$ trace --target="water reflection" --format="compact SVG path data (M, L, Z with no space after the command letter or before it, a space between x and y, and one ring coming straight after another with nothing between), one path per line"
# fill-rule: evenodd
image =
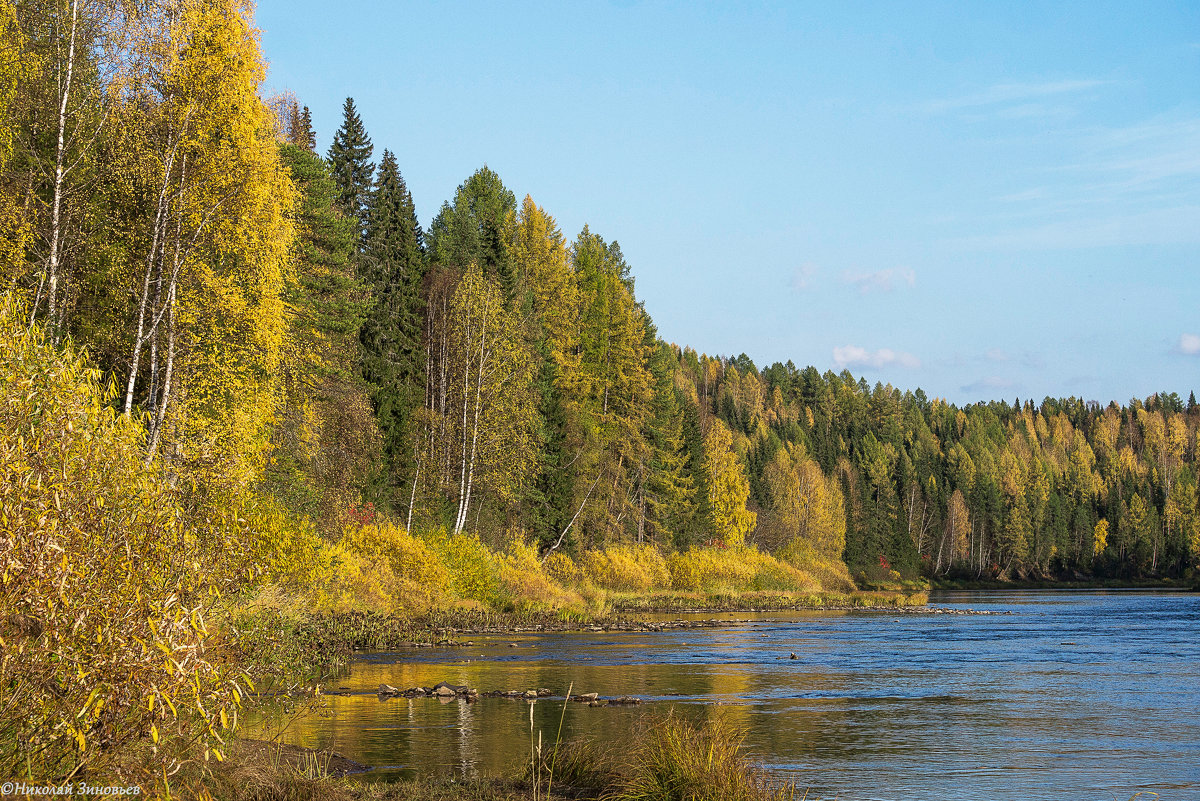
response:
M584 733L617 744L670 706L690 715L722 714L748 729L747 746L771 767L790 774L819 796L847 799L916 799L948 795L958 799L1125 798L1142 789L1157 790L1163 799L1200 797L1200 597L1189 594L1078 593L978 594L936 597L936 604L1015 612L1004 616L895 616L872 614L759 615L751 622L725 628L643 633L556 634L478 638L474 647L370 654L357 661L324 712L293 720L284 739L306 746L329 747L375 767L377 777L422 774L478 775L504 772L529 759L530 725L528 702L503 699L443 703L430 699L378 699L374 692L382 682L398 687L429 686L442 681L490 690L550 688L555 694L597 692L603 696L636 695L648 700L644 707L586 707L547 699L533 704L534 730L550 742L561 720L564 738Z

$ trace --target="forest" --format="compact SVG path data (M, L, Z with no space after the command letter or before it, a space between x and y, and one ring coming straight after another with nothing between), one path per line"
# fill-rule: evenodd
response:
M1108 405L1076 398L955 404L842 373L694 352L654 326L614 232L566 234L529 193L520 198L486 164L464 179L433 219L421 225L401 167L422 154L377 150L351 98L323 155L307 107L290 92L264 98L265 68L250 0L6 0L0 3L0 372L1 708L35 707L43 716L2 718L0 765L60 779L108 760L120 738L151 738L165 782L174 758L159 741L167 727L219 760L248 678L214 658L223 599L301 598L311 609L417 611L456 605L492 609L604 610L623 595L848 592L944 579L1094 580L1190 579L1200 562L1196 398L1167 391ZM96 666L91 653L103 641L111 658Z

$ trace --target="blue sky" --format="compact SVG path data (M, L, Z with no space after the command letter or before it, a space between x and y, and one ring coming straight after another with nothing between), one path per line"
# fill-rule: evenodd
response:
M424 226L467 176L486 162L520 198L528 193L556 219L570 242L583 225L620 244L662 338L712 354L749 354L761 367L777 360L841 371L956 401L1073 396L1104 401L1200 389L1200 11L1198 3L975 3L343 2L261 0L256 15L270 69L267 90L291 89L312 111L322 153L340 122L343 99L353 95L377 149L395 151Z

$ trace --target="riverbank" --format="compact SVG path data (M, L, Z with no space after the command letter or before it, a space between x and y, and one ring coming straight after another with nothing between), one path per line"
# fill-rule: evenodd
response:
M1064 580L1040 579L961 579L935 578L930 580L930 588L936 591L1005 590L1155 590L1200 591L1200 579L1194 578L1125 579L1113 578L1097 579L1084 577L1080 579Z
M182 795L203 789L209 796L234 801L262 801L283 798L299 801L562 801L642 801L646 799L703 798L712 801L789 801L797 796L796 786L763 770L743 746L745 732L721 717L693 722L669 712L647 715L619 750L593 736L541 743L531 739L528 761L503 776L471 779L421 779L375 783L364 766L334 752L249 740L237 741L230 750L230 759L202 775L181 778L176 785Z
M652 618L664 615L805 611L838 611L912 613L926 612L927 592L874 592L806 594L756 593L711 595L680 593L616 597L607 613L585 614L555 610L500 611L450 607L413 615L368 611L310 613L280 606L257 606L238 609L229 622L237 644L236 660L248 668L261 667L295 685L308 684L344 670L353 654L360 651L462 645L470 635L536 632L643 631L732 625L737 622L728 618L657 620Z

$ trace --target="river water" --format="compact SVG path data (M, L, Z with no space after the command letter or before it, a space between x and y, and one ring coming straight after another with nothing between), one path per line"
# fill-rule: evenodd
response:
M723 715L748 731L745 747L764 765L809 789L809 797L859 801L1055 799L1125 801L1139 791L1153 791L1164 801L1200 800L1200 593L1118 591L1046 592L946 592L931 597L932 606L1010 613L993 615L923 615L868 612L729 615L753 620L725 627L655 632L475 636L475 646L365 654L333 686L348 694L327 697L325 708L290 721L281 739L301 745L330 748L373 767L376 778L421 774L470 776L504 773L530 756L530 712L526 701L483 699L476 703L376 698L380 682L404 688L446 681L485 691L539 688L645 699L642 707L586 707L547 699L534 704L534 727L549 744L562 721L562 737L588 733L620 748L633 730L670 708L687 715Z

